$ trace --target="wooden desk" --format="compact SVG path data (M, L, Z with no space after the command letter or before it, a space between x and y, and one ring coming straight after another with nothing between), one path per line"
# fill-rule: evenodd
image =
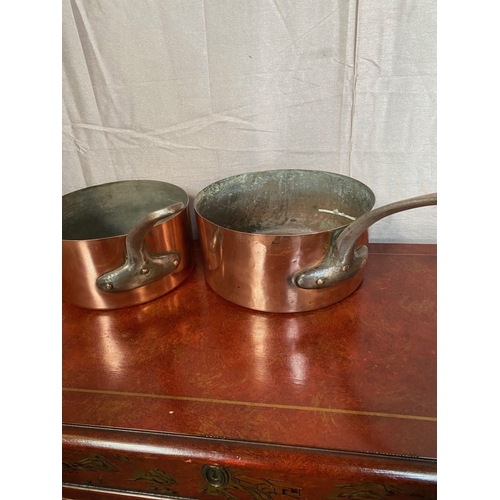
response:
M313 312L289 314L260 313L234 305L215 294L204 282L200 251L196 250L196 268L191 277L172 293L142 306L108 312L91 311L63 304L63 499L159 498L170 497L274 500L287 498L306 499L427 499L436 498L436 245L371 245L364 283L354 294L338 304Z

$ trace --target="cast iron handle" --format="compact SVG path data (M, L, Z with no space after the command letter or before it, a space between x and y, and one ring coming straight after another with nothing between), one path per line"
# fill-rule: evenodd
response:
M415 197L392 203L375 209L361 216L347 226L332 244L326 256L318 266L301 271L295 275L294 282L298 287L308 289L319 289L334 286L354 276L365 266L368 254L368 248L364 245L355 248L355 244L360 235L376 222L385 217L406 210L437 204L437 193L434 193Z
M101 291L112 293L127 291L143 286L154 281L158 280L171 273L180 264L180 254L176 251L157 254L150 252L145 243L145 237L151 228L159 221L175 215L184 209L185 205L179 202L162 209L152 212L131 229L125 238L126 252L125 261L123 265L98 277L96 281L97 286Z

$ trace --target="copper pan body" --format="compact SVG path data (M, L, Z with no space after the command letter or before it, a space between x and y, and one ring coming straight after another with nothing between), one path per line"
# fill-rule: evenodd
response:
M309 311L329 306L346 298L360 286L364 277L364 267L368 257L368 227L382 218L400 211L437 204L437 193L432 193L394 202L372 210L375 204L375 195L368 186L353 178L330 172L292 169L246 173L220 180L208 186L198 193L194 203L205 267L205 279L214 291L229 301L254 310L283 313Z
M232 231L226 228L221 228L198 216L201 246L205 265L205 278L210 287L223 298L238 305L259 311L272 312L299 312L313 310L329 306L344 299L359 287L364 277L364 269L348 280L334 287L317 290L308 290L296 287L291 278L302 269L314 266L324 258L332 236L327 232L309 235L293 236L250 234ZM359 244L365 244L369 241L366 231L359 239Z
M349 212L345 202L339 204L324 181L329 178L331 183L339 179L352 181L350 178L324 172L292 170L280 170L251 173L228 178L208 186L197 195L194 205L203 255L206 281L215 292L229 301L254 310L283 313L309 311L329 306L344 299L355 291L363 281L364 270L340 284L332 287L315 290L299 288L292 279L300 271L313 266L324 259L336 234L346 226L346 219L334 217L318 209L340 208ZM353 215L359 215L371 209L375 200L373 193L366 186L359 184L363 188L362 200L356 200ZM250 215L236 216L231 220L231 216L225 214L246 209ZM368 234L365 230L357 240L359 245L368 243ZM221 212L212 209L218 204Z
M138 181L122 181L90 187L63 196L62 282L62 297L64 301L87 309L117 309L145 303L164 295L180 285L191 273L194 262L188 198L187 194L176 186L164 182L142 180ZM154 225L144 237L145 247L154 254L176 252L178 264L172 272L152 282L129 290L112 293L99 289L96 284L99 277L123 265L127 255L126 242L128 231L151 212L176 203L181 203L185 206L173 216Z

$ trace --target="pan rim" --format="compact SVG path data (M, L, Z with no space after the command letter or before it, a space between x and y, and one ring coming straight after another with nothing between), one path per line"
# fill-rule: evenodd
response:
M376 196L372 189L367 185L356 178L335 172L313 169L294 169L284 168L282 169L266 169L240 173L235 175L225 177L211 183L206 186L198 192L193 201L193 208L197 217L222 230L243 235L258 235L260 238L265 237L273 238L280 237L291 238L295 237L300 238L326 233L335 233L340 234L350 223L331 229L303 232L295 232L288 234L281 232L274 232L244 231L228 227L220 224L209 219L199 211L198 205L205 196L219 184L232 182L250 175L267 174L271 175L280 172L302 173L327 175L333 177L345 179L356 184L365 189L372 199L370 204L371 206L367 213L373 209L376 203ZM224 188L220 187L217 192Z

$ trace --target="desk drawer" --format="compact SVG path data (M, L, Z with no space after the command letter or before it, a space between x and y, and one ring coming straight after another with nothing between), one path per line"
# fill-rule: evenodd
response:
M66 498L110 498L133 498L136 492L139 498L182 498L211 499L215 496L228 500L248 499L263 500L292 499L334 499L338 498L411 500L436 498L436 461L336 452L332 451L197 437L74 426L63 427L63 482L66 486ZM103 489L100 496L95 492Z

